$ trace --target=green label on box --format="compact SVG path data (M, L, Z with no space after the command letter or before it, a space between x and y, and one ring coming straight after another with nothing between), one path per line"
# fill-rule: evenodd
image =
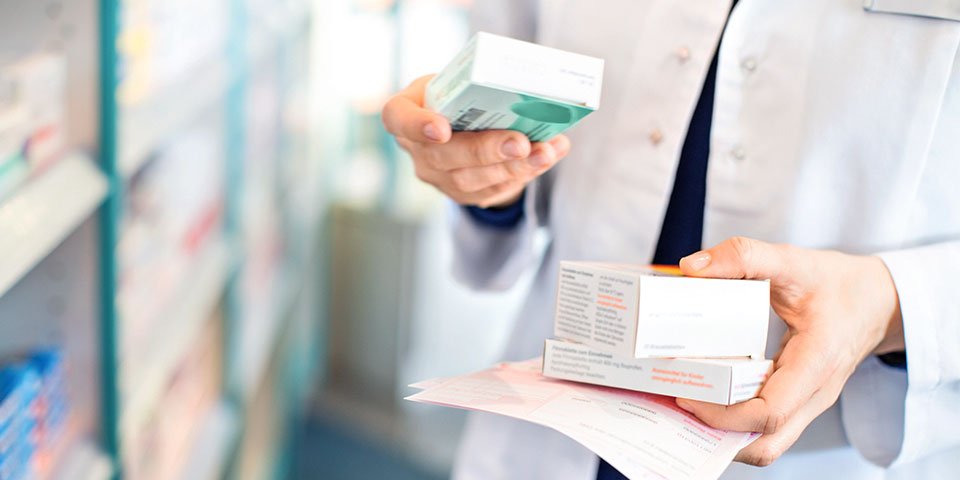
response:
M473 84L469 84L437 111L447 117L454 131L470 131L500 129L508 129L522 132L533 142L547 141L576 123L591 112L589 108L560 101L518 93L506 90Z

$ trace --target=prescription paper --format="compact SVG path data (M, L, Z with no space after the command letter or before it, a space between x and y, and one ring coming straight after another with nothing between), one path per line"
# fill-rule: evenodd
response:
M426 389L406 398L410 401L496 413L550 427L570 437L594 452L631 479L661 478L672 479L715 479L721 475L738 451L760 435L752 433L717 430L705 425L677 406L673 398L663 396L551 379L542 376L540 361L539 357L525 362L503 364L467 375L415 383Z

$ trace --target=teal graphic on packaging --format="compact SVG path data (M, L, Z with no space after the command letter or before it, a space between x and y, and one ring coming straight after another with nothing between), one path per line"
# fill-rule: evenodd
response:
M546 141L572 126L599 107L604 60L481 32L479 32L448 66L426 85L425 106L445 116L455 131L469 131L499 129L509 129L522 132L532 141Z

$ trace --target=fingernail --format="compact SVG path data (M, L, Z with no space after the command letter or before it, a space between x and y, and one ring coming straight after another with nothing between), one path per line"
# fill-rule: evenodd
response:
M424 135L431 140L440 142L442 139L440 131L432 122L425 124L423 131Z
M509 139L502 145L501 150L502 154L510 158L521 158L524 152L523 152L520 144L517 140L513 139Z
M691 411L691 406L687 401L683 399L677 398L676 401L677 406L682 409L686 411Z
M701 251L696 253L695 253L681 259L681 263L686 262L689 267L695 271L701 270L707 267L710 263L712 259L711 255L705 251Z
M527 161L530 166L536 168L541 168L546 166L550 164L550 160L546 154L541 151L537 151L528 157Z

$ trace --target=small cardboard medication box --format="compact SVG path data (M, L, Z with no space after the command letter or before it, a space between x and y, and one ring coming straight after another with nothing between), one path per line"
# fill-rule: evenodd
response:
M66 143L66 110L67 62L63 54L47 53L37 53L5 66L0 71L0 140L0 157L10 158L11 154L11 141L16 153L22 153L32 169L42 168L57 158ZM1 163L6 158L0 158Z
M560 265L554 327L555 336L576 341L619 357L741 357L764 358L769 317L769 281L694 278L666 272L662 269L629 264L562 261Z
M475 35L449 65L428 83L425 94L425 107L446 116L455 131L509 129L522 132L532 141L546 141L565 130L599 107L604 60L487 33L481 32Z
M617 357L577 343L549 338L545 343L543 358L543 375L552 378L645 392L726 405L730 405L756 397L773 367L772 360L757 360L746 358L701 359L679 358L641 358Z

